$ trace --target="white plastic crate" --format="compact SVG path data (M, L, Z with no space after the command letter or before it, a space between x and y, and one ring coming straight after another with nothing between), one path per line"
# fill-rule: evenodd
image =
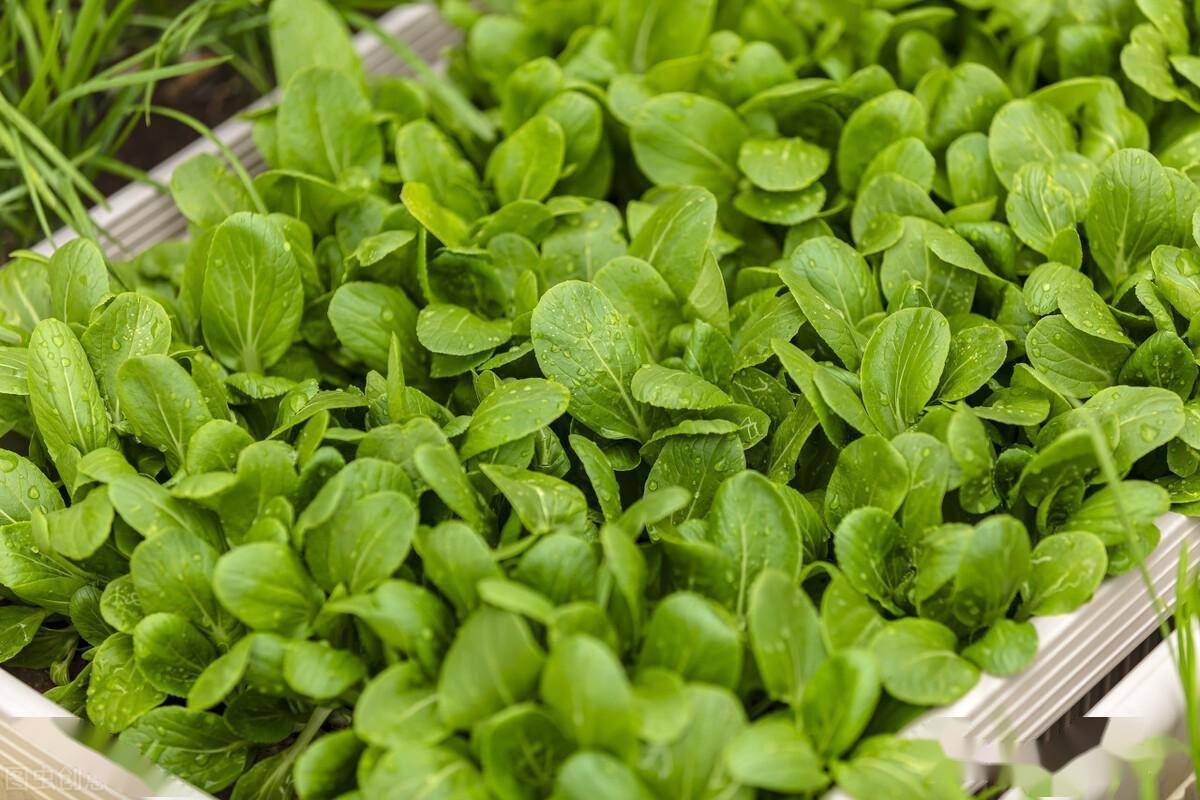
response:
M1154 770L1154 797L1183 799L1187 789L1194 789L1195 778L1190 762L1182 748L1187 742L1186 705L1172 652L1173 638L1162 642L1126 675L1087 712L1086 716L1107 721L1099 744L1071 760L1050 778L1050 790L1055 795L1087 800L1138 800L1142 788L1131 765L1159 748L1169 751L1161 765ZM1026 800L1029 794L1019 789L1012 789L1001 800Z

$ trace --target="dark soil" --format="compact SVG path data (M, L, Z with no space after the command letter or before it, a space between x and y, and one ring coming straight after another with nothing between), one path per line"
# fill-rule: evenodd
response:
M51 679L48 671L11 667L5 667L4 670L20 680L27 685L41 693L43 693L56 686Z

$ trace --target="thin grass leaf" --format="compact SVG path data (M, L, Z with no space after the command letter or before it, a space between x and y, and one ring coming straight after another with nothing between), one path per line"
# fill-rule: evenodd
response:
M157 67L129 73L111 75L105 74L89 80L58 96L45 111L48 116L62 110L67 105L83 97L94 94L130 87L136 87L150 91L158 81L169 79L216 67L229 61L229 57L223 56L162 67Z
M49 89L48 82L56 59L49 57L43 57L40 62L30 81L27 89L18 106L21 113L37 115L45 105L49 96ZM62 15L55 15L51 37L46 46L46 52L53 52L57 51L62 29Z
M90 159L90 164L98 170L121 177L132 183L142 183L150 186L160 193L165 193L169 191L169 186L157 180L147 171L130 165L117 159L97 154Z
M85 194L98 203L104 203L104 197L79 170L44 134L5 99L0 96L0 119L4 119L46 157L54 167L61 170Z

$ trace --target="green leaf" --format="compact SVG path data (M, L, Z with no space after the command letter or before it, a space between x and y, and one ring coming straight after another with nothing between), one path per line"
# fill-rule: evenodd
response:
M717 490L708 517L711 540L731 558L736 572L733 580L736 598L735 613L744 614L752 584L768 566L788 576L798 575L802 560L800 532L796 520L783 495L770 480L753 471L743 471L725 480Z
M822 176L830 164L830 156L827 150L797 137L774 139L747 139L742 143L738 157L738 166L754 185L762 189L775 192L802 190Z
M559 727L544 709L529 703L522 703L503 710L477 726L472 735L479 753L485 782L495 797L517 799L528 797L530 792L549 792L558 767L572 751L572 746Z
M736 114L725 105L703 96L682 92L672 92L652 98L637 110L631 129L631 146L638 165L654 184L704 187L719 197L728 196L738 177L737 161L741 144L748 137L748 130Z
M283 661L283 675L289 688L301 695L317 700L329 700L344 694L362 680L366 673L366 666L359 657L348 651L335 648L324 642L294 641L288 644Z
M279 228L263 216L241 213L230 217L217 228L210 245L204 278L201 314L205 341L215 357L230 369L262 373L280 358L290 345L299 326L303 307L303 292L299 268Z
M938 743L931 740L907 740L888 735L876 735L864 741L855 751L851 760L833 763L833 776L839 788L856 798L876 797L889 792L902 792L905 796L933 798L956 798L961 796L961 768L957 762L947 757Z
M8 605L0 608L0 662L8 661L14 657L30 643L39 629L48 612L44 610L16 605Z
M486 784L473 763L456 750L446 747L436 747L403 743L391 749L377 760L361 786L361 790L365 796L382 798L423 797L429 800L488 800L489 794Z
M418 665L413 662L404 662L392 666L372 678L364 688L355 706L353 719L355 732L364 742L379 747L389 747L398 742L407 741L433 745L449 735L438 714L438 697L434 687L430 685Z
M279 86L286 86L293 75L305 67L319 65L337 69L361 79L361 67L346 25L329 5L313 0L286 0L271 7L268 19L272 54L274 58L277 80Z
M160 536L177 532L191 535L213 546L221 546L222 538L219 527L213 517L202 509L185 500L178 499L152 480L140 475L121 475L109 484L109 498L115 510L128 525L148 539L154 539Z
M207 792L221 792L239 778L248 765L249 751L247 743L235 735L222 718L214 714L192 711L175 705L153 709L121 733L120 741L138 750L161 766Z
M217 658L218 652L209 639L185 618L173 613L153 613L142 619L133 630L133 649L138 669L156 689L175 696L186 697L195 681L209 664Z
M295 636L307 632L323 602L323 594L307 574L294 552L288 546L273 542L260 542L243 545L225 554L218 561L212 575L213 590L223 606L241 621L253 629Z
M639 779L631 768L619 760L603 753L584 751L578 751L565 761L558 773L555 783L555 794L566 800L651 800L654 796Z
M87 714L92 723L105 732L115 734L127 728L148 712L161 704L167 695L155 689L138 667L134 655L133 637L118 632L111 636L96 650L92 663L92 673L87 689Z
M1002 366L1008 355L1004 332L998 325L982 324L961 329L953 334L940 386L936 392L940 400L948 401L963 399L979 390Z
M526 529L539 536L560 532L578 534L587 528L587 503L581 491L571 484L548 475L499 464L483 464L480 469L504 495L516 512Z
M502 385L484 398L474 412L466 437L460 449L462 458L469 458L523 438L547 426L567 410L570 400L570 392L557 382L534 378L514 381Z
M4 536L0 536L0 583L20 599L30 604L40 606L49 611L64 614L68 613L70 599L75 592L89 582L86 574L59 558L44 552L37 546L29 523L21 522L5 526Z
M1049 536L1038 542L1031 555L1031 570L1027 581L1021 592L1024 600L1021 611L1025 615L1048 615L1068 613L1081 605L1091 597L1105 575L1108 561L1103 542L1094 534L1078 531L1070 531Z
M645 345L630 325L616 310L611 302L594 286L575 281L568 281L554 287L543 296L532 315L532 337L538 362L547 376L565 386L570 393L569 411L574 418L607 438L629 438L637 440L648 438L646 408L633 397L630 385L634 374L646 360Z
M399 341L401 361L406 375L414 379L424 374L425 370L416 334L417 310L402 290L383 285L361 282L350 282L339 287L330 301L328 315L338 339L350 354L377 371L387 371L390 342L394 335Z
M1156 484L1139 480L1129 480L1105 486L1087 496L1061 525L1060 531L1079 531L1094 534L1108 547L1125 543L1130 535L1130 528L1151 524L1170 509L1170 496L1166 489Z
M417 510L408 496L395 491L381 491L356 501L334 519L331 532L334 545L329 549L328 569L333 585L342 584L355 593L366 591L390 577L400 568L409 553L418 522Z
M416 219L438 240L449 246L460 246L466 243L468 237L469 223L450 208L442 205L434 194L433 188L426 183L414 181L404 183L401 193L401 199L406 209Z
M103 255L96 243L84 238L79 238L67 243L54 252L50 259L48 267L51 309L53 316L69 324L87 325L91 311L109 291L109 274Z
M483 607L465 620L446 655L437 683L438 707L443 722L452 729L465 729L502 709L533 695L546 657L535 641L526 622L518 615Z
M63 508L63 500L57 489L41 470L26 458L7 450L0 450L0 523L29 522L35 510L50 512Z
M582 749L605 750L624 758L636 748L636 723L632 690L623 668L616 656L602 642L587 636L577 635L557 642L552 649L541 676L540 694L563 729Z
M447 304L432 304L422 309L417 317L416 334L421 344L432 352L459 356L468 355L493 349L507 342L511 336L511 326L507 320L485 320L460 307Z
M115 296L91 321L81 336L81 342L105 398L115 417L121 413L120 397L117 388L118 369L130 358L151 355L166 355L171 345L171 326L166 310L155 300L140 294L122 293Z
M665 598L655 609L649 620L637 662L639 671L655 666L672 669L689 681L698 681L731 688L736 687L742 671L743 650L739 635L727 613L699 595L686 592L678 592Z
M893 91L879 95L862 104L850 115L841 131L837 155L837 170L839 182L850 192L856 191L864 172L877 154L894 141L910 136L920 138L924 135L926 123L926 110L914 96L904 91Z
M962 656L975 664L982 670L990 674L1004 676L1016 674L1024 670L1033 660L1036 654L1038 643L1037 631L1031 622L1018 622L1008 619L1000 619L994 624L978 639L963 649Z
M879 666L871 653L861 650L847 649L835 652L817 666L804 690L799 710L804 730L818 753L826 757L838 757L851 748L865 730L881 696L881 683Z
M890 609L896 609L900 586L907 568L906 555L908 543L902 528L897 524L888 511L870 506L855 509L841 519L835 531L834 542L838 562L851 586Z
M133 432L143 443L166 452L181 464L186 461L188 443L197 430L212 418L197 385L179 363L165 355L149 355L130 358L123 363L117 373L117 394Z
M771 717L754 723L741 731L728 745L725 751L725 763L731 776L741 784L784 793L816 792L828 785L829 779L822 769L821 761L802 732L787 717Z
M1153 156L1143 151L1127 149L1116 152L1102 164L1094 184L1085 225L1093 257L1110 284L1118 285L1146 259L1157 245L1173 243L1172 229L1174 190L1167 172Z
M863 401L868 415L884 435L893 436L902 432L915 423L934 394L943 373L949 353L952 339L949 326L944 316L935 310L924 308L902 309L889 315L875 330L864 348L861 374Z
M633 69L640 73L658 63L698 53L712 28L716 3L712 0L653 0L649 5L633 0L622 0L617 6L614 30L619 44Z
M276 148L280 167L312 175L335 183L354 177L356 173L376 176L382 164L383 146L372 116L372 109L360 85L362 79L324 66L313 66L302 70L291 77L278 109Z
M102 399L96 379L89 366L85 351L67 324L58 320L48 319L37 324L29 338L29 363L28 367L30 407L41 437L60 470L73 475L73 463L79 456L101 447L109 446L114 442L107 409Z
M978 668L955 653L956 639L952 631L944 626L930 620L909 618L888 623L875 639L872 648L881 668L882 681L889 694L905 702L924 705L945 705L965 694L978 680Z
M109 501L107 488L101 487L92 490L83 498L67 508L54 511L46 515L46 527L50 543L56 552L71 559L80 560L90 557L108 540L114 517L113 507Z
M708 410L730 404L733 400L717 387L700 377L684 371L647 363L637 371L630 382L630 387L634 400L655 407L669 409Z
M522 199L542 200L550 193L561 174L565 151L564 129L549 115L539 114L530 119L495 149L488 161L486 175L491 180L502 205Z
M212 547L196 537L183 531L172 531L148 539L137 546L130 561L131 579L136 596L125 599L124 604L136 599L138 620L145 613L165 612L179 614L209 632L220 641L234 625L218 604L212 585L212 575L219 556ZM119 601L124 592L112 600ZM109 600L107 589L104 600ZM114 627L124 628L114 622Z
M1075 131L1066 117L1060 110L1048 104L1026 99L1018 99L1005 104L993 117L988 134L988 147L992 165L1000 181L1006 188L1010 187L1019 169L1028 162L1051 161L1062 154L1074 152L1077 144Z
M654 267L666 282L679 302L691 308L697 316L719 330L728 331L729 319L724 283L715 279L720 274L707 246L716 228L717 200L708 190L696 187L685 187L671 192L636 231L629 247L629 255L642 259Z
M759 574L751 590L747 616L747 623L751 647L764 687L773 698L795 705L825 658L826 649L817 612L809 598L789 575L773 568L767 568Z
M1116 383L1119 371L1129 354L1128 348L1088 334L1076 328L1059 314L1042 318L1027 335L1026 348L1030 363L1041 372L1051 387L1067 396L1086 398Z
M872 507L883 511L889 517L900 509L909 490L910 480L906 459L885 439L877 435L869 435L856 440L842 450L839 455L825 494L824 515L828 524L835 529L847 515L859 508Z
M356 771L364 746L356 737L353 731L342 730L326 734L318 739L296 758L293 774L297 794L305 799L333 798L339 796L356 785Z

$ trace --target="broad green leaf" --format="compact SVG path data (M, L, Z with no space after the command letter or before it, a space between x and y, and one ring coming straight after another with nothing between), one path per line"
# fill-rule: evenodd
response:
M633 397L630 385L634 374L645 361L645 344L599 289L577 281L567 281L551 289L539 302L532 318L532 337L538 362L547 376L565 386L570 393L569 411L576 419L607 438L628 438L638 440L648 438L647 408Z
M188 443L197 430L212 418L197 385L179 363L165 355L149 355L130 358L123 363L117 373L117 394L133 432L143 443L161 450L181 464L186 461Z
M865 731L881 695L879 667L872 653L862 650L847 649L835 652L817 666L804 690L800 710L804 730L819 754L828 757L839 757L851 747Z
M278 226L261 216L241 212L230 217L217 228L210 245L204 279L201 317L205 340L214 356L230 369L262 373L280 358L290 345L300 323L303 306L303 293L299 268Z
M899 434L915 423L934 394L944 370L952 341L949 325L941 314L932 309L913 308L902 310L888 316L875 330L864 349L861 370L863 400L867 413L880 431L889 436Z
M1022 592L1023 600L1022 615L1048 615L1069 613L1089 599L1104 577L1107 566L1107 558L1103 543L1097 536L1086 532L1063 532L1047 537L1038 542L1031 555L1032 570Z
M738 156L738 166L754 185L761 189L774 192L795 191L803 189L821 177L829 166L830 158L828 151L801 138L759 139L754 138L743 141Z
M930 620L907 618L888 623L875 639L872 649L880 665L883 685L891 695L906 702L927 705L942 705L950 703L967 692L976 682L979 676L978 668L955 653L956 640L952 631L944 626Z
M93 371L114 416L121 415L120 397L117 388L117 373L122 364L130 358L149 355L166 355L171 345L171 326L167 313L159 302L147 296L127 292L116 295L90 323L81 335L81 341Z
M1118 285L1142 263L1158 244L1173 244L1172 213L1175 192L1167 172L1152 155L1141 151L1126 149L1114 154L1102 164L1093 186L1086 223L1089 244L1098 267L1111 285Z
M307 574L296 555L287 546L273 542L259 542L243 545L221 556L213 571L212 579L214 591L221 604L242 622L254 629L288 635L302 634L308 630L323 600L323 594Z
M486 175L491 180L502 204L524 199L542 200L549 194L560 177L565 151L564 130L555 119L547 115L540 114L533 117L494 150L488 161Z
M856 191L863 174L875 156L893 141L909 136L920 137L924 135L927 118L926 111L917 99L906 92L894 91L882 94L863 103L849 117L841 132L837 156L837 169L839 181L849 191Z
M83 348L67 324L56 319L47 319L37 324L30 337L28 370L30 407L41 437L60 470L73 476L73 464L79 456L101 447L110 446L114 441L107 409Z
M790 576L773 568L761 571L750 592L747 620L751 648L765 689L774 698L794 705L798 702L807 684L817 673L825 657L826 649L817 612L809 598Z
M465 620L448 652L437 683L439 713L444 723L451 729L466 729L503 708L530 697L535 691L545 658L526 622L514 614L483 607Z
M103 255L96 243L84 238L79 238L67 243L54 252L48 265L51 311L54 317L71 324L87 325L92 310L109 291L109 274Z
M276 146L279 166L336 182L378 174L382 162L383 144L372 118L372 110L357 77L325 66L311 66L291 76L278 109Z
M631 144L634 157L642 170L655 184L704 187L719 197L728 196L738 177L737 161L740 147L749 132L738 116L725 105L703 96L684 92L676 92L655 96L637 110L631 130Z
M470 458L527 436L550 424L567 410L570 400L570 392L557 382L533 378L506 383L484 398L475 411L460 451L463 458Z
M743 785L787 793L817 792L830 782L822 768L821 761L802 731L786 717L773 717L758 721L745 728L729 743L725 752L725 763L732 777Z
M540 681L540 694L566 733L583 749L606 750L618 756L628 755L636 746L636 719L634 711L632 690L623 668L616 656L601 642L586 636L573 636L555 644L546 662Z
M153 687L137 666L132 636L116 632L97 649L92 662L92 673L87 689L87 714L92 723L106 732L116 734L127 728L166 699L166 695Z

